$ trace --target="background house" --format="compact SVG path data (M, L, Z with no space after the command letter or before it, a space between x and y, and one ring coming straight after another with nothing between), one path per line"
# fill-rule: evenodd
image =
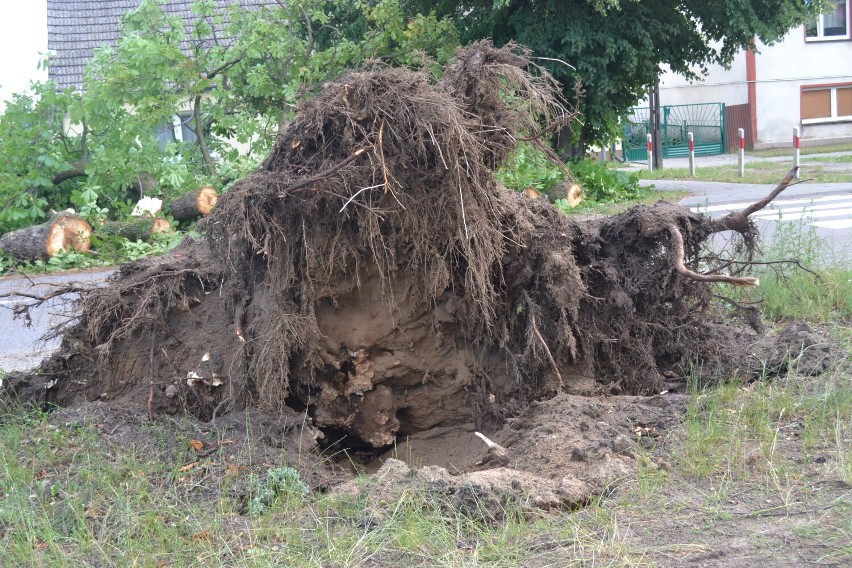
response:
M96 48L115 45L121 37L121 22L123 15L140 6L141 0L47 0L48 48L52 53L48 70L48 78L53 81L62 89L70 88L81 89L83 85L84 69L87 62L91 59ZM164 124L157 128L157 135L162 146L172 141L196 143L197 137L191 125L192 117L191 109L187 106L175 114L171 123ZM185 22L188 34L198 17L192 11L191 6L197 0L170 0L161 7L168 14L178 16ZM269 4L275 0L215 0L218 9L227 20L226 7L236 5L249 9ZM222 29L226 24L214 25L214 36L209 41L226 41ZM66 116L65 129L71 131L75 129ZM186 45L183 49L188 52L192 46Z
M688 151L687 133L694 132L696 154L719 154L737 146L737 129L744 129L746 147L753 148L791 146L794 127L799 127L803 146L852 141L852 46L850 2L838 2L832 12L821 16L811 24L791 31L779 42L770 46L757 42L754 51L743 51L737 55L728 69L715 65L709 66L707 74L699 81L690 81L669 71L664 71L660 81L661 124L663 157L686 156ZM646 137L649 131L649 111L646 100L631 112L624 127L623 154L630 160L647 160Z
M84 64L92 57L94 49L101 46L114 45L121 36L121 17L141 4L141 0L47 0L48 48L53 54L48 72L49 78L54 81L62 88L73 87L82 88ZM180 16L187 24L188 29L197 17L190 11L194 0L171 0L162 7L166 13ZM225 6L234 5L250 8L271 3L271 0L217 0L217 5L224 11Z
M745 51L738 54L730 69L711 65L708 75L699 82L690 82L668 71L661 79L661 105L725 104L725 135L727 147L735 145L737 128L745 129L748 147L760 148L791 145L793 128L799 126L803 145L852 141L852 37L850 33L850 2L840 1L831 13L823 15L809 26L791 30L780 43L769 46L757 42L756 52Z

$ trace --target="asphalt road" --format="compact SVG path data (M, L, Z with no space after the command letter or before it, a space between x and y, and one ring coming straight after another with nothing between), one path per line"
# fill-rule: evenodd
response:
M807 182L789 187L764 209L752 215L765 242L770 243L780 224L793 225L807 231L813 231L823 243L824 262L835 262L842 259L848 262L852 259L852 183L840 183L820 184ZM724 215L731 211L739 210L763 198L774 189L774 185L664 180L651 181L659 190L682 189L690 192L690 196L680 201L680 204L715 217Z
M35 366L45 357L59 346L59 339L48 341L42 341L42 336L55 326L65 322L74 315L74 303L76 293L53 298L30 310L32 325L28 327L22 318L14 319L13 306L21 303L34 304L34 300L20 296L4 297L0 298L0 369L7 371L24 370ZM98 285L104 283L112 271L103 271L51 274L35 276L30 279L18 276L0 278L0 296L16 292L24 292L28 294L44 295L67 283Z

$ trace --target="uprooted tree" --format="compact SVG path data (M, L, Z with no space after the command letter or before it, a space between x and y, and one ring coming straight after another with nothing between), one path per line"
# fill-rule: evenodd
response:
M562 391L647 393L663 388L663 373L701 362L705 371L736 365L747 344L741 332L711 320L712 282L754 283L745 277L708 273L701 245L718 230L737 230L752 245L755 230L744 213L716 221L669 203L637 207L621 215L583 221L563 215L543 200L531 200L498 186L491 173L521 139L537 139L551 125L573 118L549 76L530 64L526 50L480 43L459 52L438 82L421 72L380 67L351 73L328 85L315 100L304 102L262 166L225 193L204 223L206 238L186 241L167 256L125 264L109 286L87 294L79 322L66 333L59 354L42 366L42 376L51 380L48 397L59 404L81 399L133 400L151 413L188 411L204 419L255 403L271 412L286 405L306 410L317 426L338 429L377 447L390 443L395 435L462 422L499 421L518 412L526 402Z

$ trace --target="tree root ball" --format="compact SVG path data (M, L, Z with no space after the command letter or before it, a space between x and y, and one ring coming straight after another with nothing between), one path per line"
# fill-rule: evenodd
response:
M328 85L316 99L304 102L262 166L221 196L215 209L200 224L207 238L187 241L170 254L124 265L109 285L86 296L79 325L67 333L59 355L42 372L59 380L48 394L55 403L98 398L131 400L155 413L189 411L202 419L255 404L270 412L290 406L305 411L316 426L343 432L372 446L385 446L402 434L463 423L499 425L534 401L558 394L653 393L666 389L666 374L699 364L707 374L742 363L737 354L749 344L738 335L731 351L719 353L717 336L727 327L712 321L710 284L689 277L698 269L700 247L715 230L710 219L669 203L638 207L618 216L584 220L564 216L545 200L527 198L497 185L492 174L520 140L564 115L568 107L551 77L531 64L528 52L514 45L499 49L484 41L459 52L438 81L425 72L381 67L353 72ZM679 258L671 251L672 226L683 239Z

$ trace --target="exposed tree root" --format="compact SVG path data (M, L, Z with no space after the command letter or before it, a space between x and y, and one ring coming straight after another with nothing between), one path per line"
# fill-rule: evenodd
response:
M636 207L618 216L587 220L564 216L543 200L528 200L497 185L492 174L522 137L538 132L538 125L573 117L551 78L530 65L527 52L515 46L498 49L484 41L461 51L437 83L424 73L386 68L354 72L329 85L316 100L305 102L260 169L225 193L205 222L207 238L186 242L165 257L126 264L107 287L86 295L79 325L66 335L60 354L48 365L61 380L50 396L59 404L81 398L124 398L148 405L150 413L187 411L209 420L224 403L237 410L253 403L272 413L291 405L306 411L316 426L333 428L377 447L393 442L395 435L466 422L497 423L518 413L528 402L561 392L588 393L656 393L664 388L663 372L700 363L707 373L740 364L716 347L721 327L712 320L712 283L722 278L697 273L702 244L716 231L731 229L753 234L751 222L732 215L724 224L669 203ZM194 380L199 361L221 381ZM749 279L731 276L726 281L742 283Z

